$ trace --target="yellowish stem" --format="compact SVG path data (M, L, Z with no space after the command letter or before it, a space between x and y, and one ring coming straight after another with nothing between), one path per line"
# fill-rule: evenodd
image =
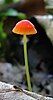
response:
M27 80L28 88L29 91L32 91L30 79L29 68L28 64L27 51L27 39L26 35L23 36L24 44L24 57L25 61L26 73Z

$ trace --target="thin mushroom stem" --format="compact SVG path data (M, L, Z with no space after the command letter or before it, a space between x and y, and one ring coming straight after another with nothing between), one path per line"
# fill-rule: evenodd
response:
M26 74L27 79L28 89L29 91L33 91L32 90L30 79L29 68L28 63L27 50L27 39L26 35L23 35L24 45L24 56L25 62Z

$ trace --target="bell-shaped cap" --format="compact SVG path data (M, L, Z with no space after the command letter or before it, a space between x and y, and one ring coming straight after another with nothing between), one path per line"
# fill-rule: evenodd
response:
M12 32L17 34L24 35L32 35L37 33L37 31L34 26L30 21L26 20L22 20L18 22L13 29Z

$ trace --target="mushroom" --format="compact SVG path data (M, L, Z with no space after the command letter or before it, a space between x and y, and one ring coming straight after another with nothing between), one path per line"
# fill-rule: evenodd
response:
M27 39L26 35L32 35L37 33L37 31L32 23L28 20L22 20L18 22L15 26L12 31L13 33L23 35L23 39L24 43L23 42L24 48L24 57L25 61L26 75L27 79L28 89L29 91L33 91L32 90L30 79L29 68L28 63L27 50Z

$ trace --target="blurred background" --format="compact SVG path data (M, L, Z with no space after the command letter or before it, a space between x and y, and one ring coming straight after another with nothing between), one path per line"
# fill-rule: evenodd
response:
M0 0L0 81L1 81L13 84L18 85L25 89L27 89L27 84L25 72L24 60L23 47L22 36L13 34L12 31L13 28L17 22L23 19L27 19L31 21L33 23L37 30L37 34L32 36L27 36L28 40L27 44L28 48L28 55L29 65L31 80L32 87L34 92L44 95L53 97L53 0Z

